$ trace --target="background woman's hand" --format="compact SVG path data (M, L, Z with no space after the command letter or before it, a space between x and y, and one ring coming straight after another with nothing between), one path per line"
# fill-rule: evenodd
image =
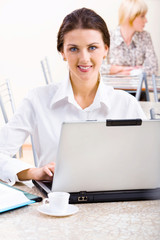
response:
M141 68L140 66L123 66L115 65L111 65L110 72L111 75L130 75L131 71L133 71L133 70Z
M55 168L55 163L53 162L50 163L42 167L38 168L33 168L27 169L22 171L17 174L18 178L20 181L31 180L44 180L48 181L52 180Z

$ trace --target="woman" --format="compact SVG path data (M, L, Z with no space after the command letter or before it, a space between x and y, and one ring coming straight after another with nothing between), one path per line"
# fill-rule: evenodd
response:
M32 90L29 94L23 101L21 106L17 111L12 120L1 130L0 137L0 178L5 181L13 183L19 180L51 180L54 172L57 149L61 128L62 122L67 121L104 120L107 118L119 119L128 118L138 118L136 117L146 118L136 99L125 92L121 91L116 91L111 87L105 85L102 80L99 71L103 58L106 57L110 43L110 38L107 27L103 19L93 11L89 9L83 8L77 10L66 16L62 24L58 33L57 48L62 55L64 60L68 62L69 68L69 75L65 82L61 82L56 85L49 85ZM17 152L19 147L23 144L25 140L32 133L34 143L39 161L39 166L36 168L11 157Z
M123 0L120 6L119 11L119 26L115 30L111 32L111 41L110 52L107 60L103 62L101 72L105 74L115 74L128 75L133 74L133 75L142 71L146 73L147 75L156 74L158 70L158 65L150 34L143 30L147 21L146 15L148 10L146 3L142 0Z

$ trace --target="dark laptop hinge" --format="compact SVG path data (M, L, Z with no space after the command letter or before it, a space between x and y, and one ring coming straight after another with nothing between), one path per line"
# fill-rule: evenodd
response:
M109 119L107 120L106 121L106 126L127 126L142 125L142 120L140 119L117 119L115 120Z

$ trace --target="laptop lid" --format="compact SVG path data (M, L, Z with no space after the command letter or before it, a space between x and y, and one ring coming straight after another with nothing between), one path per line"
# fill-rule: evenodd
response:
M136 124L131 122L133 120L121 120L117 121L100 122L95 121L63 123L61 133L54 177L52 187L52 191L57 191L76 192L85 191L89 192L123 190L148 189L160 188L160 121L156 120L156 121L145 120L141 123Z

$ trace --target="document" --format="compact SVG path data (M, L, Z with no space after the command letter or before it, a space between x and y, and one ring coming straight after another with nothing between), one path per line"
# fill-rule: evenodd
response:
M34 200L31 200L26 197L23 192L20 191L7 185L0 182L0 213L7 211L24 206L28 205L35 202Z

